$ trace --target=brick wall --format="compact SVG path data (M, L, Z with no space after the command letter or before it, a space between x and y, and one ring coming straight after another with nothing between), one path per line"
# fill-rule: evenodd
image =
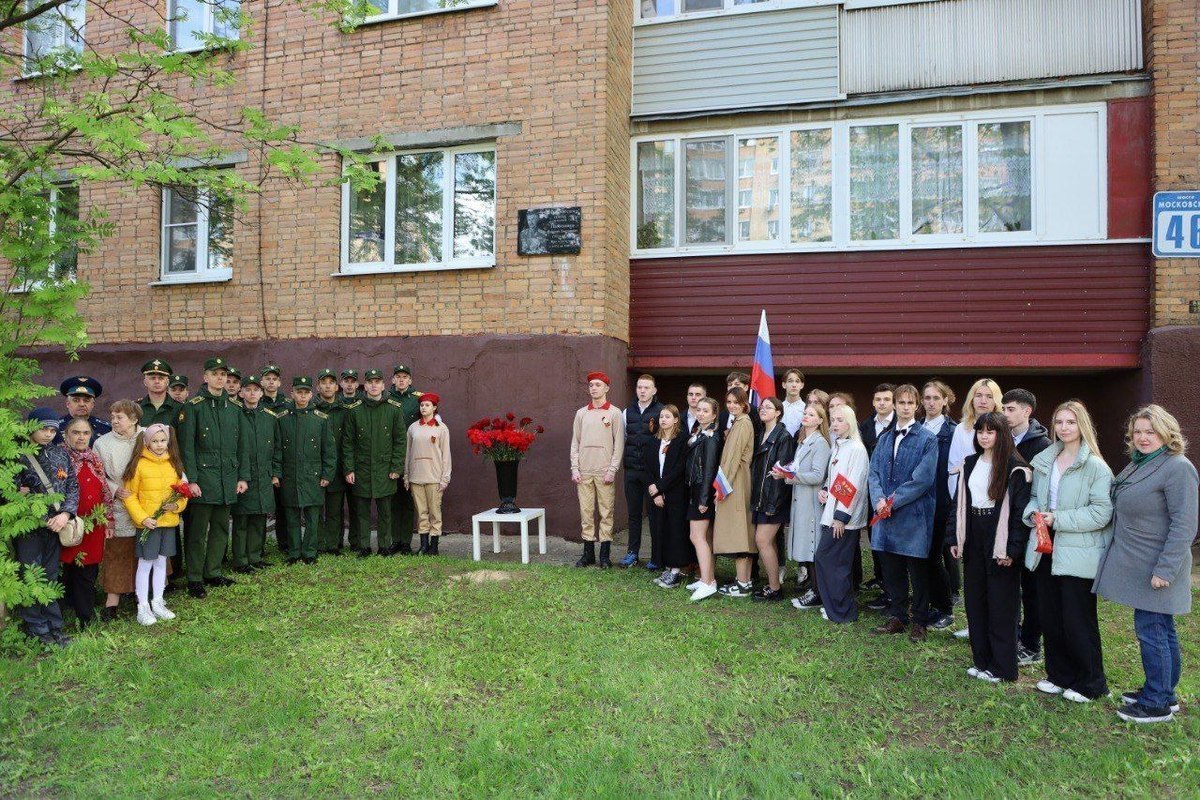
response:
M1154 182L1156 191L1200 189L1200 85L1197 81L1197 70L1200 65L1200 5L1193 0L1145 0L1144 23L1146 27L1146 59L1153 83L1154 134L1155 141ZM1153 318L1156 326L1197 324L1196 315L1188 312L1188 301L1200 299L1200 259L1158 259L1157 263L1153 302Z
M160 198L157 189L96 185L81 187L84 207L103 207L116 226L115 235L80 262L80 276L93 286L87 314L92 343L161 340L168 319L174 340L474 334L539 333L628 336L628 122L631 1L624 0L545 3L538 0L503 0L495 7L390 21L345 34L292 6L248 5L254 49L229 60L239 84L203 102L206 114L223 123L234 121L244 105L264 109L275 122L301 125L304 140L323 141L485 124L520 123L520 133L497 141L497 265L494 269L339 277L341 192L337 185L300 188L270 179L242 213L234 230L233 281L222 284L150 287L159 276ZM517 209L546 204L582 205L584 248L579 256L530 258L517 256ZM120 24L96 14L87 21L89 41L101 47L120 32ZM152 26L154 9L129 0L128 17ZM341 164L325 157L318 181L337 177ZM249 178L258 174L259 160L253 154L236 169ZM36 83L24 83L16 92L36 91Z

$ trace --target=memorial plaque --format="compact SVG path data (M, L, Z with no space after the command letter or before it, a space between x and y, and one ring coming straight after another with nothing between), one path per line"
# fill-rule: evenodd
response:
M580 254L582 241L581 230L582 215L580 206L519 210L518 231L518 254L524 256L570 254Z

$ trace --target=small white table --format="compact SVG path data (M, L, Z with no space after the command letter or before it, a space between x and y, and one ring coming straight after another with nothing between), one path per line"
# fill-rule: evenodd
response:
M523 508L518 514L499 514L495 508L472 516L473 546L473 560L481 561L481 535L480 524L489 521L492 525L493 553L500 553L500 523L521 523L521 545L522 563L529 564L529 523L533 520L540 520L539 531L539 553L545 555L547 550L545 508Z

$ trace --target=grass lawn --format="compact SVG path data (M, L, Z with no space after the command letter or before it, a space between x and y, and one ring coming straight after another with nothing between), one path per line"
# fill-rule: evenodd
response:
M81 637L66 652L0 658L0 796L75 797L445 797L449 796L728 797L867 796L928 797L1200 796L1200 627L1192 616L1179 620L1184 651L1183 712L1172 724L1135 727L1116 719L1113 700L1079 706L1032 691L1039 670L1026 668L1019 685L995 687L965 676L970 660L965 642L937 633L924 645L869 634L879 616L867 612L857 625L832 628L815 612L716 598L690 606L685 591L657 589L644 570L602 572L541 565L479 564L454 558L343 558L308 567L276 567L198 602L173 594L178 619L145 630L128 618ZM1140 686L1140 663L1129 610L1102 604L1107 670L1114 693Z

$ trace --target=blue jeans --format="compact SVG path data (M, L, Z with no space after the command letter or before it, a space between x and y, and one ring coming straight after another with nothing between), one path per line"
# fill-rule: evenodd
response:
M1143 706L1158 709L1163 708L1177 702L1176 689L1181 675L1181 653L1173 615L1135 609L1134 614L1135 631L1139 642L1146 681L1140 693Z

